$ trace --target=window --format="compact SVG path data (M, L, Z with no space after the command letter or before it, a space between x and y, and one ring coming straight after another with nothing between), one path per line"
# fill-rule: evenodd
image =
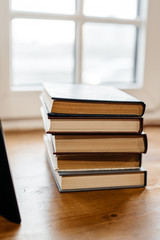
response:
M29 86L38 85L46 81L71 82L80 82L90 84L123 83L134 83L137 79L137 68L138 34L140 29L143 24L139 17L140 0L60 0L33 0L11 0L11 16L12 54L11 67L12 71L11 78L11 82L12 86Z
M0 0L0 70L0 110L1 118L10 120L21 119L40 119L40 113L39 109L40 105L39 95L41 90L40 83L44 81L74 82L78 83L101 84L110 84L118 86L134 96L144 100L147 104L147 110L153 117L156 116L160 100L157 96L159 96L160 81L159 83L160 70L159 66L160 36L159 31L160 17L158 9L160 9L160 1L132 0L9 0Z

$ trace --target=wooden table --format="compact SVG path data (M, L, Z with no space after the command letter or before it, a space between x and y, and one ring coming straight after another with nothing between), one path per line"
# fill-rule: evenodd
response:
M0 239L21 239L51 240L62 239L90 239L129 240L133 239L140 240L160 240L160 127L149 127L145 129L148 135L149 145L148 153L144 157L143 165L148 171L148 186L144 189L135 189L113 190L83 192L71 193L59 193L51 173L47 162L45 158L45 152L42 135L42 131L11 133L6 133L6 143L11 167L22 219L21 225L17 225L9 222L0 216Z

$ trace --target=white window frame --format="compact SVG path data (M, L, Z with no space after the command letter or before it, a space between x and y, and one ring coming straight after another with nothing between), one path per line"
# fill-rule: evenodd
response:
M139 48L138 67L137 71L138 75L138 82L128 86L118 86L120 87L132 95L145 101L147 105L147 110L146 119L160 119L160 112L159 108L160 100L160 83L159 79L160 75L159 59L160 43L160 36L159 32L160 26L160 17L158 9L160 9L160 0L142 0L142 17L133 20L129 19L124 20L111 18L106 18L90 17L82 15L83 4L83 0L77 0L78 7L79 11L74 15L67 15L40 13L20 12L14 11L10 14L9 0L0 0L0 79L0 115L2 119L15 123L17 120L24 119L34 123L38 126L36 122L40 117L40 110L39 112L40 104L39 95L41 89L30 88L26 89L18 88L14 89L11 85L11 29L11 19L16 17L21 18L48 19L74 20L76 23L76 43L75 56L76 60L75 71L75 80L77 83L81 83L82 63L82 25L86 22L92 22L126 24L132 24L136 26L140 26ZM148 9L147 6L147 1L148 3Z

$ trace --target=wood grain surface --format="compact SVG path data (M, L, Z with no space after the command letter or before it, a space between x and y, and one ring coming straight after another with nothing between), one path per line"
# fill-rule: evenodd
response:
M51 173L47 162L45 158L45 150L43 142L43 131L23 132L16 133L12 132L5 133L8 154L21 215L22 219L21 225L17 225L9 222L0 216L0 239L9 240L14 239L18 240L35 239L41 240L42 239L48 240L65 239L86 239L133 240L156 240L160 240L160 127L148 127L145 130L148 135L149 148L147 154L143 156L143 165L148 171L148 186L144 189L107 190L101 191L82 192L72 193L59 193Z

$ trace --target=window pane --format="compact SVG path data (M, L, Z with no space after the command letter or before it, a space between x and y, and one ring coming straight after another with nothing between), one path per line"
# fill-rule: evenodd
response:
M100 24L86 23L83 28L83 37L84 35L83 44L83 81L86 83L96 84L108 82L123 82L128 83L133 81L134 71L135 50L136 28L130 25L110 24Z
M139 0L84 0L84 13L85 15L101 17L111 17L132 19L136 18L137 14L137 1Z
M12 10L23 11L40 12L49 13L53 13L70 14L74 14L75 10L75 0L37 0L12 0L11 3L11 8Z
M12 21L12 84L17 85L24 85L39 84L45 81L58 81L73 82L74 57L74 41L75 27L73 22L69 21L38 20L28 19L16 19Z

